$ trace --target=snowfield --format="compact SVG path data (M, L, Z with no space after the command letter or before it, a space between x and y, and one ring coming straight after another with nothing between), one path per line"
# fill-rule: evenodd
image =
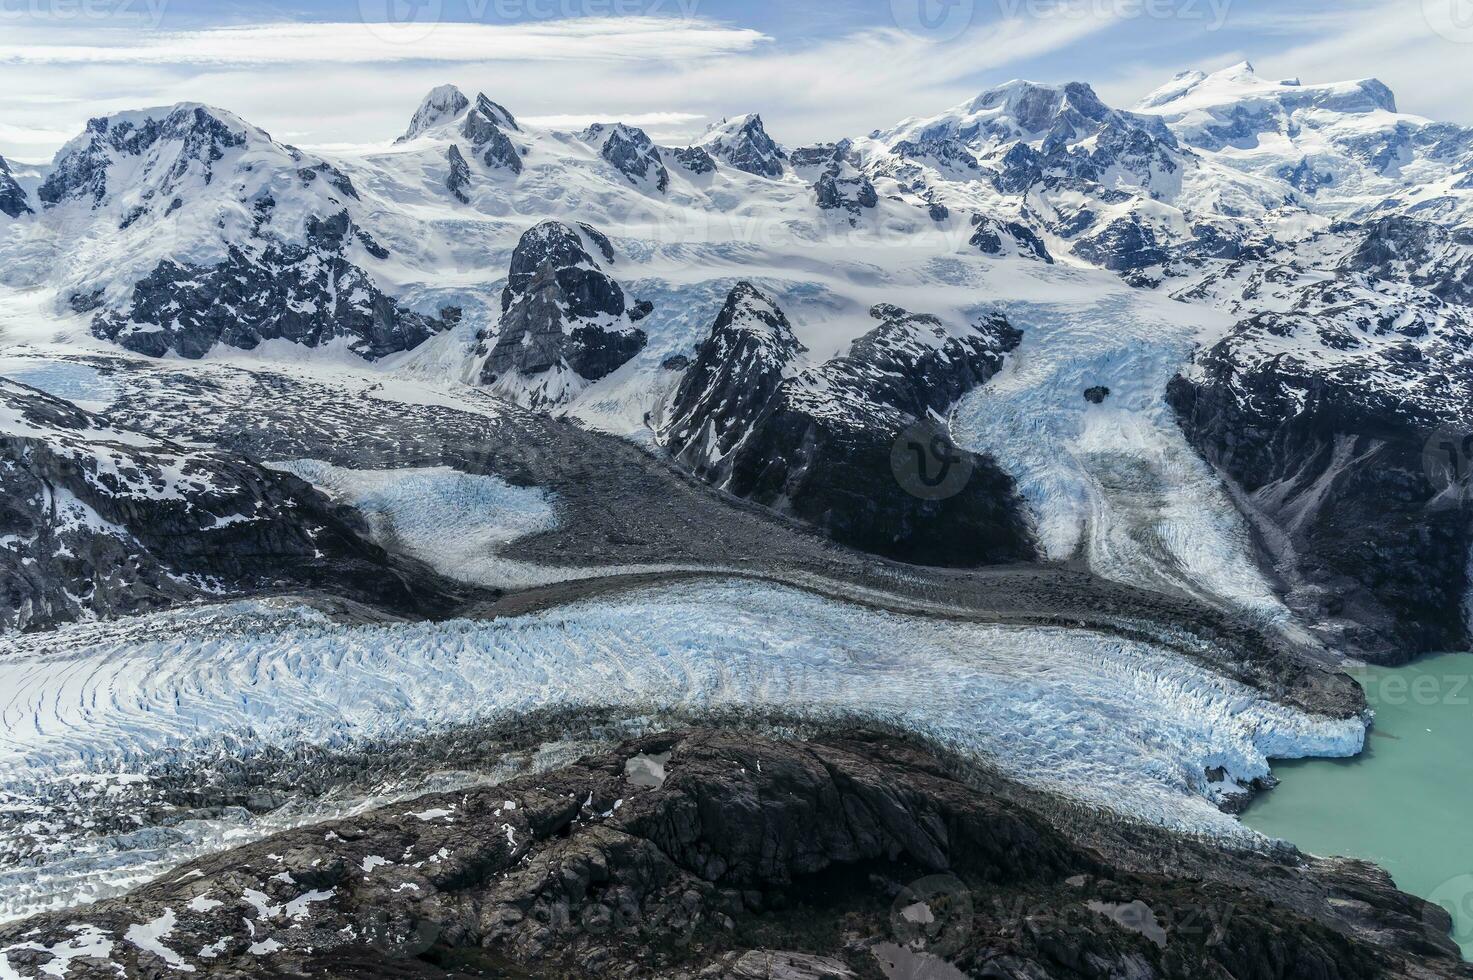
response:
M314 460L296 460L271 466L292 474L361 511L374 538L387 547L423 560L445 575L488 587L510 588L540 585L567 577L564 573L500 557L499 549L517 540L558 526L553 499L544 489L517 487L495 477L463 474L447 467L395 470L350 470Z
M1253 837L1213 801L1269 771L1269 758L1352 755L1363 747L1364 724L1303 715L1157 648L1074 629L1023 628L936 621L882 613L775 586L724 581L653 589L506 620L347 628L309 611L245 603L115 623L72 626L48 635L0 639L0 788L17 801L38 796L37 785L60 776L144 771L158 764L205 765L212 758L304 744L342 747L373 740L403 741L468 725L493 725L545 709L612 709L621 716L698 720L737 712L749 718L890 725L991 763L1020 781L1164 826L1244 841ZM142 830L114 845L142 861L156 859ZM59 894L39 871L26 887L47 892L51 903L85 897ZM130 862L119 856L103 879L131 880ZM1221 767L1228 783L1209 783L1206 771Z

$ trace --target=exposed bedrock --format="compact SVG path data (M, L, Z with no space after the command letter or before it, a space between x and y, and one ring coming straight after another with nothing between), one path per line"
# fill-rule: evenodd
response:
M293 830L177 869L128 896L0 926L0 950L13 976L150 977L188 973L201 978L447 976L690 978L976 977L1288 980L1470 975L1444 934L1447 917L1361 864L1309 862L1290 855L1219 854L1214 865L1206 846L1149 828L1072 828L1073 817L982 773L966 777L932 754L891 738L859 734L788 743L741 733L693 730L646 737L550 773L391 806L356 817ZM1154 861L1170 875L1138 869Z
M810 523L838 541L861 550L917 564L968 566L1033 558L1031 529L1011 479L990 458L953 447L940 420L957 399L993 376L1022 337L1000 313L952 331L935 318L882 304L871 312L880 325L854 342L846 354L819 365L800 369L801 348L777 303L747 282L735 287L675 394L661 439L675 458L698 476L728 491Z
M185 602L288 590L321 590L403 614L448 615L460 602L479 597L479 591L450 583L417 563L391 556L368 539L367 528L355 511L336 505L305 482L222 451L193 449L111 426L105 419L32 389L0 380L0 412L15 418L0 434L0 629L38 629L80 619L147 612Z
M1199 358L1201 371L1172 380L1167 395L1189 440L1231 483L1256 533L1268 566L1281 582L1287 601L1336 648L1382 663L1401 663L1428 651L1466 648L1469 638L1465 604L1469 591L1469 551L1473 538L1473 501L1468 492L1469 435L1473 430L1441 420L1410 397L1401 401L1367 387L1360 373L1304 371L1293 358L1249 359L1229 340ZM1269 319L1268 329L1284 329L1278 321Z

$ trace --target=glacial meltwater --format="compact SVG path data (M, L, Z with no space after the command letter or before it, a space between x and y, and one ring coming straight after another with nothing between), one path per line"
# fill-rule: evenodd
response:
M1377 715L1365 753L1345 760L1306 760L1274 764L1282 785L1258 798L1244 816L1244 822L1261 833L1293 842L1302 850L1317 855L1348 855L1372 860L1391 872L1400 888L1444 906L1455 917L1454 937L1468 958L1473 959L1473 653L1435 655L1398 669L1367 667L1354 672Z

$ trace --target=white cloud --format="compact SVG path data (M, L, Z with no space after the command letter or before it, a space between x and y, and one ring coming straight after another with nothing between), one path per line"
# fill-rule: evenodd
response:
M382 25L270 25L157 35L77 34L47 35L32 27L0 36L0 121L33 134L79 131L88 117L131 108L194 100L218 105L292 141L325 144L386 140L399 134L426 90L451 81L469 93L483 90L521 116L571 128L615 118L648 128L654 137L671 143L701 133L707 120L759 110L775 136L790 145L868 132L916 114L932 113L977 94L981 74L999 75L1008 65L1073 45L1112 24L1108 16L1072 15L1037 19L1007 18L943 43L892 29L869 29L815 43L778 44L758 32L712 22L645 17L586 19L517 25L448 24L437 26L433 41L395 45L376 34ZM35 160L39 138L11 139L0 133L0 152Z
M81 41L38 27L11 27L0 45L0 61L19 65L125 63L190 66L228 65L419 62L562 61L598 60L605 61L679 60L746 51L770 39L759 32L693 20L652 17L615 17L515 24L441 23L293 23L214 28L187 32L89 31Z

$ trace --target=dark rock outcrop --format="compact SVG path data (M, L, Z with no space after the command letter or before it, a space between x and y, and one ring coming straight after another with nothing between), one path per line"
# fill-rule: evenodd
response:
M507 134L506 130L520 132L520 127L510 112L481 93L477 98L474 108L470 110L462 127L462 134L474 147L476 153L488 168L505 170L518 175L523 171L522 152Z
M0 954L20 977L37 977L82 935L90 955L71 958L69 976L143 978L184 971L201 978L316 976L332 978L481 976L826 980L888 976L1174 980L1221 976L1245 980L1355 980L1416 975L1469 976L1444 936L1440 944L1422 922L1441 912L1353 869L1254 859L1236 876L1177 879L1133 869L1129 855L1082 846L998 785L983 791L958 780L936 756L895 740L857 733L801 743L699 730L650 736L546 774L391 806L364 815L293 830L180 868L125 897L0 926ZM1335 913L1335 903L1356 908L1385 946L1355 936ZM1170 851L1169 834L1142 830L1129 849ZM1274 899L1297 892L1296 907Z
M1159 242L1153 229L1136 217L1115 219L1097 234L1077 242L1073 248L1074 253L1085 260L1114 272L1132 272L1163 263L1169 258L1169 253Z
M471 181L471 172L468 164L458 145L452 144L447 152L447 161L449 168L446 179L446 186L453 196L462 203L469 203L469 198L466 191Z
M785 315L775 302L750 283L742 282L732 289L707 338L702 343L675 394L668 423L661 438L674 457L687 468L709 482L721 485L730 477L732 452L749 436L783 380L805 348L798 341Z
M134 285L127 312L100 312L93 321L93 333L135 352L157 357L172 352L187 358L201 358L216 344L251 350L266 340L283 339L314 348L342 337L356 354L370 360L413 348L446 326L443 321L408 310L379 289L370 275L344 255L356 238L354 224L345 211L327 219L310 221L305 245L251 242L259 251L231 245L227 260L213 266L191 266L164 259L148 277Z
M850 141L845 140L835 144L828 144L800 149L793 152L791 161L795 169L813 177L817 205L824 210L846 210L854 217L865 209L874 209L878 203L878 196L872 181L859 167L860 161L853 153Z
M985 254L1019 256L1042 261L1051 265L1054 261L1042 239L1029 226L1017 221L1005 220L973 215L974 233L967 244Z
M691 173L697 175L713 173L717 169L714 158L705 150L698 147L687 147L669 150L679 165Z
M674 397L662 442L678 461L710 483L813 524L837 541L866 551L920 564L974 565L1030 558L1034 553L1029 524L1010 478L988 458L953 447L934 423L956 400L994 375L1022 337L1000 314L952 334L934 318L882 305L871 312L882 324L855 342L846 355L794 374L801 348L777 305L746 282L735 288Z
M8 164L3 157L0 157L0 213L12 218L17 218L24 214L34 213L24 190L15 179Z
M356 513L334 504L308 484L244 458L217 451L203 451L113 428L107 420L33 389L0 379L0 410L17 420L0 430L0 629L38 629L84 618L145 613L188 601L290 590L320 590L403 614L446 615L467 596L416 562L396 560L372 542Z
M1473 333L1461 334L1462 352L1405 343L1374 348L1358 338L1378 326L1337 325L1332 316L1263 314L1243 322L1226 338L1199 356L1193 371L1172 381L1167 395L1188 438L1233 484L1291 604L1336 647L1379 662L1404 662L1423 652L1466 647L1469 637L1462 607L1469 588L1469 551L1473 544L1473 503L1468 470L1473 451L1462 409L1473 398L1467 366ZM1314 349L1321 345L1350 356L1332 368L1316 363ZM1302 344L1299 354L1282 352L1285 342ZM1410 318L1406 328L1416 333L1424 329Z
M545 221L524 233L513 254L507 287L503 291L501 320L480 375L482 383L533 407L565 401L588 383L603 378L643 350L648 337L633 323L632 312L642 318L649 311L636 303L632 308L619 284L604 271L588 250L589 243L610 263L615 257L609 240L590 226L573 228L558 221Z
M1342 225L1333 230L1359 241L1341 260L1340 271L1347 274L1362 274L1390 282L1405 282L1422 288L1448 303L1473 306L1473 229L1451 229L1405 216L1394 216L1380 219L1362 226Z
M634 186L652 184L660 193L666 191L669 185L669 175L658 149L643 130L619 124L593 124L581 134L581 138L593 145L598 146L601 157L612 165Z

